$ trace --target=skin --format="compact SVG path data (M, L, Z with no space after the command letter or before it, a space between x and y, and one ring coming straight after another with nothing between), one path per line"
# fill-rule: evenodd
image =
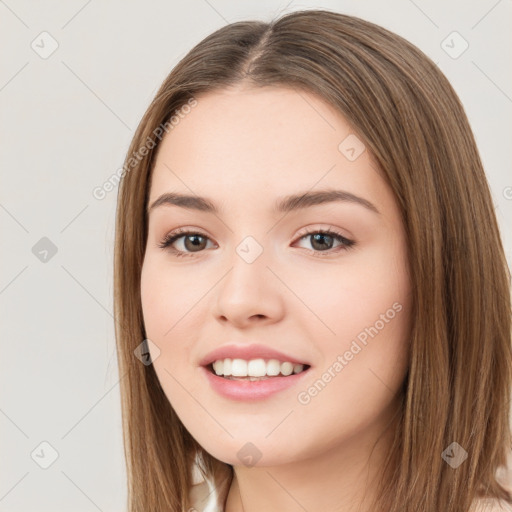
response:
M147 337L161 349L153 364L165 394L188 431L212 456L235 467L235 475L227 498L226 511L367 511L393 430L387 428L396 409L398 392L406 376L410 309L410 282L407 271L406 240L396 201L367 150L351 162L337 147L353 130L340 113L313 94L282 87L252 89L240 86L197 96L198 103L160 143L150 190L149 205L162 194L170 191L209 197L222 211L219 216L169 205L154 208L149 215L148 236L141 278L141 296ZM268 344L311 364L310 376L302 383L258 402L236 402L223 397L211 389L199 366L199 359L214 348L230 342ZM351 201L326 203L286 214L273 213L271 208L279 196L326 188L343 189L372 202L381 213L377 214ZM306 404L298 402L298 393L313 385L348 350L356 336L377 321L397 302L402 308L346 365ZM165 236L181 226L205 235L197 250L183 237L173 243L175 249L192 254L181 258L158 246ZM304 236L305 227L319 234L331 228L357 244L345 250L338 239L326 240L326 246L316 245L312 235ZM250 265L235 250L246 236L252 236L264 250ZM246 467L236 453L249 441L261 451L261 457L253 467Z

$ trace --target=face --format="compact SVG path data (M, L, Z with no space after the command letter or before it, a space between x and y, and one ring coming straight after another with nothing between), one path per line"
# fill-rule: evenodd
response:
M141 295L145 327L156 372L167 398L189 432L211 455L229 464L240 465L245 452L252 450L257 466L277 465L322 455L348 445L385 425L407 370L409 323L409 283L405 235L395 199L368 152L342 115L315 95L284 88L228 89L196 97L198 102L162 140L153 172L148 206L167 193L206 198L217 210L197 209L190 201L181 205L165 202L150 209L147 241L141 279ZM305 373L273 379L293 379L283 389L261 396L228 396L219 392L201 362L208 353L227 344L239 347L263 345L310 366ZM293 201L281 209L288 196L302 196L328 190L344 192L305 202ZM262 382L236 382L235 386L251 386Z

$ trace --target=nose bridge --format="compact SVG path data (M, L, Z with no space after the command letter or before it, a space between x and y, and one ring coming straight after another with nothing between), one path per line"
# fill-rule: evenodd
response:
M232 221L229 227L231 232L230 237L233 241L233 246L234 253L230 262L238 267L244 267L244 264L251 266L255 264L258 269L263 265L262 270L265 268L264 262L269 263L271 250L270 242L273 232L269 231L268 220L264 220L264 211L257 206L253 206L251 211L241 203L236 211L245 213L240 215Z
M259 260L261 265L261 260L266 261L268 253L268 239L262 240L262 235L257 235L258 238L250 234L243 237L243 238L235 248L235 251L239 258L248 265L251 265Z
M259 230L257 235L244 234L239 242L233 246L233 252L228 261L229 269L218 289L217 296L217 314L225 317L234 322L242 323L254 316L273 318L278 317L281 307L278 285L274 276L267 266L271 266L271 252L264 241L268 241L267 236L263 241L264 230ZM261 242L255 237L262 237Z
M269 263L269 251L267 245L259 241L254 235L244 235L241 240L233 246L233 252L230 258L228 258L231 269L227 277L231 285L244 287L248 285L253 296L261 290L261 284L267 283L267 275L270 273L267 267ZM260 234L259 238L262 238Z

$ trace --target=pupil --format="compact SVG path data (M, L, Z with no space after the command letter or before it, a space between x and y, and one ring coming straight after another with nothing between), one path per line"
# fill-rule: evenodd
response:
M187 247L187 249L190 249L190 247L188 247L188 241L189 243L192 239L192 247L193 247L197 248L201 246L201 243L197 240L203 237L200 235L190 235L186 237L185 244Z
M314 241L313 245L319 240L324 240L327 238L332 240L332 237L329 235L320 234L316 234L314 235L313 236ZM325 249L326 246L325 243L324 244L320 244L319 248L321 249Z

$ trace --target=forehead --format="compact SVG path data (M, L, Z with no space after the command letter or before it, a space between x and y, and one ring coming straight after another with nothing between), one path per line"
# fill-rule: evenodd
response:
M371 188L382 187L383 181L379 176L368 151L363 151L357 159L349 160L340 148L340 144L349 137L355 137L354 131L341 113L314 94L285 87L267 87L263 88L228 89L196 96L197 103L161 141L153 173L149 204L162 193L170 191L220 198L223 203L237 202L241 205L265 201L273 202L274 197L287 195L299 190L310 190L316 188L342 188L346 190L371 193Z
M319 97L308 92L281 87L266 87L260 88L226 89L196 96L197 104L187 115L182 115L179 124L163 139L162 146L170 148L178 157L192 145L202 150L188 156L188 160L211 155L218 156L223 154L223 160L227 161L230 155L247 159L257 157L259 162L274 161L285 155L293 161L309 157L316 158L316 154L323 149L336 147L341 137L348 134L352 131L343 116ZM309 151L314 148L318 148L317 152Z

